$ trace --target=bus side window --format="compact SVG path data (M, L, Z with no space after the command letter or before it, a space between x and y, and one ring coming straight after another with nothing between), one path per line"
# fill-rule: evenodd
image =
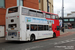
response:
M44 30L46 30L46 25L42 26L44 27Z
M29 25L27 23L27 30L29 30Z
M36 11L34 10L29 10L29 16L33 16L36 17Z
M37 17L42 17L43 18L44 17L42 12L38 12L37 10Z
M44 18L46 18L46 14L44 12L43 14Z
M15 8L10 8L8 9L8 13L13 13L18 12L18 7L13 7Z
M43 31L44 30L43 25L38 25L38 31Z
M58 19L58 16L56 14L56 19Z
M51 14L46 14L46 18L51 18L50 15Z
M37 25L31 25L31 31L37 31Z
M22 15L28 15L28 9L24 8L22 8Z
M46 26L47 28L45 29L49 30L49 26L47 24Z
M52 15L52 19L55 19L55 15Z

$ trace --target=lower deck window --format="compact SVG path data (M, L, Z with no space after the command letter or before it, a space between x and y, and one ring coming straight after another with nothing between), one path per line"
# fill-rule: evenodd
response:
M37 31L37 25L31 25L31 31Z
M10 24L9 23L8 28L16 28L17 26L17 24Z
M30 27L30 30L33 31L42 31L49 30L49 26L47 25L36 25L32 24Z
M40 31L44 30L43 25L38 25L38 30Z

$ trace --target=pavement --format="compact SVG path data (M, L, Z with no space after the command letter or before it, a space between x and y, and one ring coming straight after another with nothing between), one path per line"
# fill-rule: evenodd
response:
M65 29L65 32L60 31L60 36L64 34L66 34L70 32L75 32L75 28L71 29ZM5 42L5 38L3 37L0 38L0 43L1 43Z
M5 38L3 37L0 38L0 43L1 43L5 42Z
M73 29L64 29L64 31L63 33L60 29L60 35L65 34L71 32L75 32L75 28L71 28Z

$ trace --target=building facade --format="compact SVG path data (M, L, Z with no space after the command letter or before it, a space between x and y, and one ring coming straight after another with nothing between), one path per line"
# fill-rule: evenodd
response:
M75 28L75 17L65 17L64 20L64 28L66 23L67 25L69 22L72 26L72 28ZM62 18L58 18L61 20L62 20Z
M75 12L70 12L72 13L69 13L68 12L67 17L75 17Z
M39 10L40 10L48 12L53 13L53 0L39 0Z
M13 6L20 6L18 5L23 6L35 9L39 10L39 4L38 0L0 0L0 26L4 26L5 28L5 19L6 13L6 9Z

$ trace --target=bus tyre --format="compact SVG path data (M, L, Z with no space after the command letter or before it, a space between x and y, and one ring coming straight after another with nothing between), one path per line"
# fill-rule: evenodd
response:
M31 35L30 40L31 42L35 41L35 36L33 35Z
M56 34L54 32L53 34L53 38L56 38Z

